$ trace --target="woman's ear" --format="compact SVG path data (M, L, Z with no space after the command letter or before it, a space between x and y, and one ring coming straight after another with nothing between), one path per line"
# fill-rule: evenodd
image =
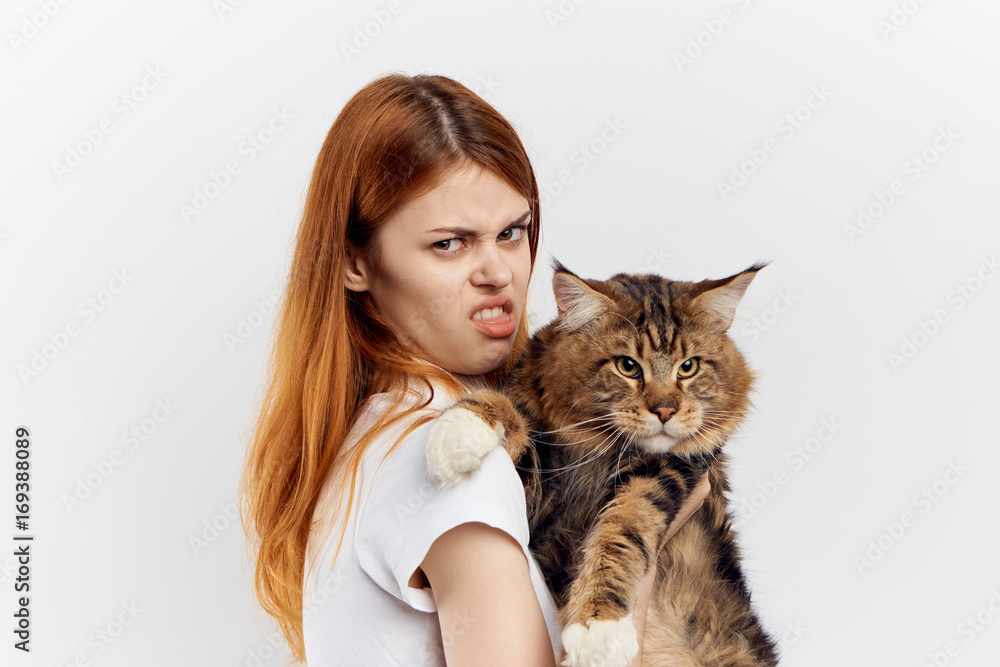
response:
M369 288L369 272L368 267L363 258L354 253L353 249L347 248L346 252L344 269L345 273L345 287L353 291L360 292L366 292Z

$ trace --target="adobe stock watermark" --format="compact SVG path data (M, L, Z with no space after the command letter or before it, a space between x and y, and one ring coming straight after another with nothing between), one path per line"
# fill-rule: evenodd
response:
M275 630L267 634L262 641L255 647L246 651L247 656L243 663L234 663L233 667L263 667L266 661L275 658L289 651L283 635L280 631ZM318 588L303 597L303 621L307 621L316 611L330 600L332 595L350 581L350 577L334 571Z
M784 653L785 650L799 643L809 630L809 629L803 626L801 621L797 620L787 621L782 628L771 633L776 639L779 646L779 653Z
M432 482L425 480L418 488L409 490L405 502L401 503L397 502L393 508L397 518L401 523L413 516L415 516L431 496L435 494L436 487Z
M428 665L446 664L446 657L444 651L453 645L471 630L480 619L466 608L454 614L447 625L441 626L441 641L440 645L430 642L426 643L412 656L412 660L399 661L394 657L385 653L381 656L384 660L378 664L395 667L408 667L413 664Z
M200 556L202 552L217 540L231 527L238 524L238 514L235 502L230 502L218 505L218 512L209 519L203 521L199 532L190 536L188 542L195 556Z
M651 248L645 261L634 269L632 273L639 274L652 274L661 275L666 266L667 262L673 255L665 251L663 245L659 245L655 248Z
M741 520L752 520L780 491L791 479L794 474L800 471L827 446L844 427L835 417L822 418L819 426L814 435L789 450L784 457L786 466L778 469L762 482L756 482L757 489L746 496L735 499L734 508Z
M789 311L794 303L799 300L799 296L795 294L790 287L779 289L770 306L764 309L757 315L751 317L740 326L739 333L749 338L751 342L755 342L779 320L781 316Z
M675 64L679 72L683 74L685 68L690 66L710 49L725 32L728 26L732 25L740 14L751 6L752 0L732 0L738 11L728 8L722 9L718 15L702 21L702 29L689 36L683 49L674 51L672 55Z
M133 600L129 602L123 602L111 620L89 635L85 642L87 650L78 652L71 662L65 663L64 667L91 667L91 660L104 654L123 635L127 628L132 627L142 613L147 611Z
M183 223L190 224L192 219L206 210L233 182L233 178L241 173L243 168L251 162L273 142L277 136L287 128L295 116L282 107L273 109L271 117L255 132L247 136L237 147L235 157L229 160L217 170L210 170L208 177L202 184L193 190L191 199L179 204L178 211Z
M233 332L227 332L223 334L223 340L231 355L258 330L273 318L278 308L278 304L281 298L281 287L274 289L265 300L254 300L252 310L247 314L239 318Z
M566 22L575 14L579 7L587 2L587 0L559 0L558 4L553 8L546 9L544 15L549 26L550 30L554 31L562 24Z
M613 118L607 118L602 129L588 142L580 144L570 157L569 163L576 167L576 174L584 173L621 135L628 126L617 115ZM574 173L571 169L563 169L558 172L555 179L539 183L539 202L542 207L548 206L576 181Z
M77 476L72 492L64 492L60 497L69 515L80 508L85 501L93 496L94 492L106 483L124 463L127 456L134 453L149 440L179 407L168 397L155 399L155 406L147 417L132 425L120 435L120 442L123 447L113 449L102 459L92 462L91 469L82 476Z
M0 586L6 586L7 582L13 580L14 576L18 574L18 564L9 551L0 562Z
M788 141L812 119L815 113L821 109L834 95L827 89L825 84L810 87L809 93L803 103L781 116L773 125L779 137L769 136L759 146L745 150L747 158L733 165L727 180L717 180L716 189L723 202L727 202L730 197L744 187L749 181L770 159L781 148L782 140Z
M955 628L955 635L962 639L966 648L981 633L987 628L1000 613L1000 587L993 587L989 592L990 596L983 606L974 613L965 617ZM963 647L956 638L946 642L940 651L926 652L927 661L923 663L922 667L944 667L951 663L952 659L960 655Z
M876 538L869 540L866 548L852 559L860 576L862 576L886 555L917 523L920 516L926 514L938 504L958 482L973 469L958 460L949 460L947 470L937 479L922 488L911 497L911 506L916 512L906 509L898 517L887 523L883 523L883 530Z
M445 648L450 646L469 630L478 619L466 609L458 613L447 627L442 627L442 643Z
M857 238L865 234L876 222L882 218L907 191L906 181L902 178L895 178L883 189L876 189L868 203L858 207L854 222L844 223L843 228L848 241L853 244ZM953 146L960 135L950 125L936 129L936 135L931 144L918 153L912 155L904 161L901 168L903 177L908 177L909 182L913 183L917 181Z
M909 363L936 337L951 320L952 316L971 302L1000 271L1000 266L995 253L988 257L982 257L980 264L969 277L955 285L946 296L947 307L937 308L929 318L919 320L914 330L909 334L902 337L898 348L887 353L887 361L894 372L898 372L901 367Z
M8 41L15 55L33 39L62 12L62 8L71 0L38 0L37 9L27 16L23 16L16 32L8 32Z
M481 97L486 98L491 98L495 97L496 90L501 85L500 82L496 81L493 74L489 74L485 76L476 76L475 79L463 82L471 90Z
M73 339L80 335L84 326L93 322L99 313L104 312L117 298L134 279L127 268L112 271L112 276L107 285L79 303L75 311L81 320L72 319L60 329L48 334L48 341L37 348L32 349L29 362L18 365L16 370L24 385L40 375L68 346Z
M159 87L169 74L162 70L160 65L151 65L146 67L145 72L140 82L118 95L110 104L110 115L104 117L93 127L84 128L81 139L67 146L62 161L54 160L51 165L54 174L60 183L71 173L82 165L85 159L116 130L121 122L125 120L148 99L150 93Z
M241 665L237 663L232 667L264 667L266 661L283 655L289 652L288 647L283 634L279 631L272 631L265 636L263 640L254 648L246 650L247 657Z
M426 336L432 332L432 323L438 323L448 308L454 304L461 294L461 282L454 284L450 279L445 282L443 290L426 306L411 313L407 321L408 329L398 332L397 336L401 344L410 348L419 347L417 336Z
M888 17L880 19L876 25L880 33L887 42L890 35L898 31L908 23L915 14L926 4L927 0L903 0L902 2L894 3Z
M342 41L339 46L347 64L359 55L390 25L393 20L404 8L399 0L389 0L384 8L371 10L370 14L371 18L359 26L355 26L353 39L349 42Z
M212 7L215 12L217 17L220 21L225 19L230 14L234 12L245 3L245 0L213 0Z

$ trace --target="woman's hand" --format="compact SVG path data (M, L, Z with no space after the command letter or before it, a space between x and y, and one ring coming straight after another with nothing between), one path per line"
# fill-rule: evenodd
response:
M710 484L707 471L696 486L671 523L660 545L661 550L666 543L702 505L710 491ZM642 659L642 652L645 622L656 573L656 558L640 589L636 610L633 616L639 643L639 650L629 667L640 667Z

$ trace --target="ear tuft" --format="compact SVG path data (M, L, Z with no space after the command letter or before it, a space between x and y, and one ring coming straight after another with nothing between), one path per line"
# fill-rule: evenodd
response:
M698 295L693 301L695 308L705 313L708 318L710 328L716 331L725 332L730 328L734 319L736 309L750 284L758 271L766 266L767 262L758 262L742 272L720 280L706 281L711 287Z
M553 278L553 290L558 310L558 318L557 328L562 331L576 331L614 308L611 299L590 287L581 279L556 260L552 260L555 271Z

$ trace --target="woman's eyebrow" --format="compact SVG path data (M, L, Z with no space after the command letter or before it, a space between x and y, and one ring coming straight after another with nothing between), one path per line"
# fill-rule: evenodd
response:
M453 234L457 236L477 236L478 234L475 230L459 227L450 227L448 228L437 228L429 231L426 233L446 233ZM530 216L531 211L529 210L523 214L517 219L505 226L505 228L522 223Z

